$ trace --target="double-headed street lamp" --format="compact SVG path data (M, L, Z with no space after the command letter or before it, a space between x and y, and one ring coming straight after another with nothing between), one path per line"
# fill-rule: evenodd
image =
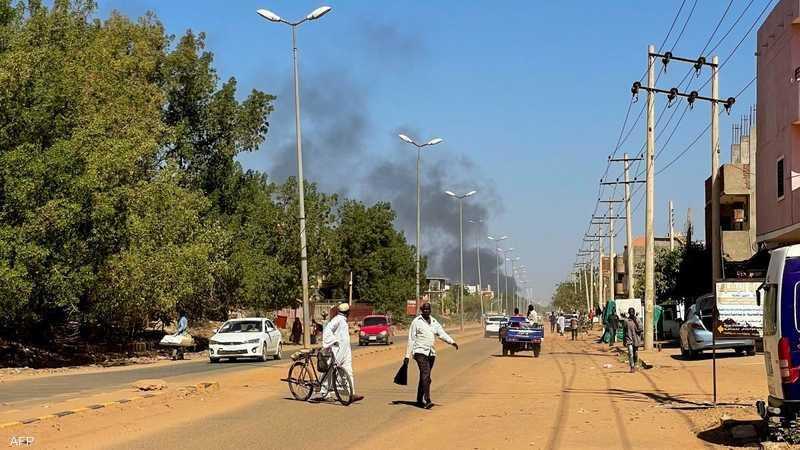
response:
M459 299L460 321L460 330L464 331L464 316L463 297L464 285L463 262L463 200L477 193L476 189L463 194L457 194L448 190L445 194L458 200L459 208L459 224L460 246L460 280Z
M514 251L513 247L503 250L501 248L502 255L504 279L504 282L503 307L505 309L506 313L510 314L510 305L508 297L509 290L508 289L508 284L509 274L507 261L509 260L508 255Z
M499 244L503 241L509 238L508 236L498 236L496 237L490 235L486 237L490 240L495 242L496 258L496 268L497 284L495 288L496 298L498 304L502 304L500 294L500 254L502 250L500 249Z
M307 349L310 345L310 330L311 326L310 315L307 256L306 231L306 222L304 202L304 184L302 154L302 136L300 114L300 100L298 63L296 39L296 28L305 22L319 19L332 10L330 6L323 6L314 10L301 20L293 22L287 21L271 11L264 9L256 10L260 16L272 22L290 25L292 32L293 72L295 108L296 142L296 149L298 173L299 225L300 233L300 252L303 299L303 346Z
M434 138L423 144L418 144L411 138L404 134L399 134L398 137L405 142L415 146L417 150L416 179L417 209L416 214L416 261L415 282L417 307L419 306L420 298L420 254L421 238L420 215L420 205L421 199L420 192L420 177L421 151L424 147L431 146L441 143L444 140L440 138Z

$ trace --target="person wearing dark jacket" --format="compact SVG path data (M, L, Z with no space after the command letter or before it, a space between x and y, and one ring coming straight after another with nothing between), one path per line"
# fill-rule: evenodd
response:
M624 323L623 331L624 331L623 343L628 348L630 371L631 373L635 372L638 356L638 349L642 344L642 325L636 314L635 309L631 307L628 309L628 313Z

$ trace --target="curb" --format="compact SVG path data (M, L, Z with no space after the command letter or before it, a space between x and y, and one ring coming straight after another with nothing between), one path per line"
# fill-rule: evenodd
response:
M164 395L166 391L155 393L149 393L138 396L112 401L95 404L36 417L9 422L4 423L0 423L0 429L10 428L15 426L26 425L42 422L47 420L69 416L88 411L99 410L114 405L120 405ZM219 382L204 382L191 385L183 386L178 390L187 390L193 393L211 392L219 390Z

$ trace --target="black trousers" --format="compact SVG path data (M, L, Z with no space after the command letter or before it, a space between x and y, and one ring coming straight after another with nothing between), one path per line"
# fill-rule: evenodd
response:
M414 354L414 358L419 368L419 381L417 393L417 403L431 402L430 392L431 378L431 374L435 361L435 356L432 356L420 354Z
M577 327L573 327L572 329L571 327L571 336L572 340L576 340L578 333L578 329Z

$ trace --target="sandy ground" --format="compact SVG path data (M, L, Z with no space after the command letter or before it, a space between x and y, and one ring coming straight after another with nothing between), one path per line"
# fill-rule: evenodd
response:
M718 408L711 408L711 360L684 361L669 349L642 356L654 367L631 375L617 355L585 336L575 343L564 337L548 335L542 356L499 357L499 343L473 332L458 337L462 349L441 348L433 374L433 396L437 406L428 412L403 403L414 398L416 371L412 362L407 388L390 384L405 349L397 347L371 349L355 357L356 387L366 400L346 408L333 403L313 405L290 400L286 385L279 380L287 374L285 364L228 374L217 380L221 387L218 392L185 394L171 392L159 397L25 426L2 430L7 436L32 436L37 448L343 448L504 448L515 447L551 449L620 448L674 449L754 447L758 444L733 443L728 430L732 424L747 424L757 419L753 403L767 394L762 357L721 357L718 361Z

